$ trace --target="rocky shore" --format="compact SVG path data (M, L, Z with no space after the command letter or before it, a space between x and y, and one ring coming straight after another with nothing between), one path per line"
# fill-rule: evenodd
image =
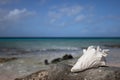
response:
M104 45L105 47L116 48L120 48L120 45Z
M17 78L14 80L120 80L120 67L109 67L105 66L96 68L88 69L84 71L75 73L70 72L70 70L72 66L68 65L69 64L65 64L57 63L59 64L54 64L48 65L51 67L47 70L39 71L35 73L31 74L27 76L25 76L21 78Z
M0 58L0 63L8 62L9 61L16 60L18 58L14 57L10 57L12 58Z

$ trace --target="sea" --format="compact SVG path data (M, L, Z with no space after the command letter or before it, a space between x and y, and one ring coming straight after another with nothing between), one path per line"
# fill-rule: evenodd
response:
M18 38L14 37L16 38L0 38L0 58L10 58L14 57L18 59L10 61L7 62L1 63L0 64L0 79L5 80L14 80L15 78L27 75L37 71L40 70L48 68L45 64L44 66L44 60L46 60L47 59L49 63L54 59L56 58L60 58L66 54L71 54L74 58L78 58L83 54L82 50L87 48L89 46L99 46L103 49L109 49L110 51L110 52L107 57L107 61L108 65L116 66L120 66L120 38L118 37L80 37L48 37L38 38L40 37L24 38ZM73 62L77 60L72 61Z

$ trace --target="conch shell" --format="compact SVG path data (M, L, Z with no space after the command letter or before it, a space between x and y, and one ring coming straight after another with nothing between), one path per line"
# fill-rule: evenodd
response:
M74 66L72 67L71 72L76 72L85 70L91 68L95 67L104 66L106 65L106 59L105 59L108 54L109 49L108 51L108 49L104 49L102 50L98 45L97 48L94 46L89 46L86 51L86 49L83 49L83 54L78 60Z

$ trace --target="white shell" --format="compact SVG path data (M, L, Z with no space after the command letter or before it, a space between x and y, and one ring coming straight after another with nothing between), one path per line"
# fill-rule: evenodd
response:
M78 60L74 66L72 67L71 72L75 72L82 71L89 68L101 66L106 65L106 61L105 58L107 55L109 50L108 49L104 49L102 50L99 46L96 48L93 46L89 46L87 50L85 49L83 49L83 54Z

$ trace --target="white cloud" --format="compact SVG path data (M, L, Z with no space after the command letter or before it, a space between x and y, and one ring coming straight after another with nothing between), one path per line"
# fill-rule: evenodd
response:
M78 5L74 5L76 6L65 6L57 7L57 6L52 8L48 13L49 13L48 15L52 17L52 16L56 15L57 16L73 16L78 14L82 11L83 7ZM52 15L49 15L51 14L52 12Z
M52 23L53 24L57 22L58 25L58 23L63 24L64 23L65 24L70 21L71 21L72 18L75 18L75 16L80 15L83 9L83 7L79 5L73 5L71 6L55 6L51 8L50 9L48 12L49 23ZM72 21L74 21L73 19ZM82 18L83 18L83 17L82 16Z
M31 12L24 8L24 9L19 10L21 9L15 9L9 12L4 18L8 20L18 20L24 18L28 16L30 16L34 14L34 12Z
M61 5L51 6L48 11L47 15L47 17L45 13L45 20L46 24L53 26L62 26L60 27L64 26L68 26L76 24L81 24L82 21L82 25L83 24L87 25L89 21L90 20L94 17L92 11L93 11L93 7L91 11L91 9L92 5L91 7L83 6L75 4L76 5L71 5L67 4L69 5L63 4L65 5Z
M39 0L41 5L45 4L48 0Z
M28 11L28 10L24 8L25 9L14 9L10 11L6 10L0 9L0 26L4 28L8 26L9 26L13 25L17 23L21 23L22 21L27 19L30 18L35 15L35 12L33 11ZM0 29L1 29L1 28L0 27Z
M4 4L2 5L6 4L10 4L9 3L20 1L18 0L0 0L0 4Z
M79 22L84 20L85 18L85 16L83 15L78 15L75 19L76 22Z
M78 14L82 11L83 7L79 6L80 5L74 5L76 6L64 7L59 9L59 12L63 14L68 16L72 16Z

